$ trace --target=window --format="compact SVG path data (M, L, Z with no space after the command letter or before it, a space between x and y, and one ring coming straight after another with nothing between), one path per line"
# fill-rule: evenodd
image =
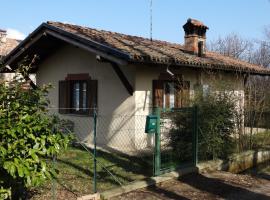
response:
M157 107L166 108L178 108L185 107L189 106L190 92L190 83L187 81L164 80L154 80L153 83L153 106Z
M90 76L87 74L69 74L66 78L65 80L59 82L59 113L64 114L73 114L88 115L92 115L93 113L93 108L97 106L97 81L95 80L91 80Z
M205 84L203 85L202 86L202 93L203 91L202 95L203 93L203 98L206 98L210 93L210 89L209 85Z
M88 106L87 99L88 101L87 94L87 81L72 81L71 84L71 109L72 107L71 112L76 113L83 113L87 112Z
M175 106L175 84L174 82L170 82L168 81L163 83L163 92L164 90L163 99L163 108L174 108Z

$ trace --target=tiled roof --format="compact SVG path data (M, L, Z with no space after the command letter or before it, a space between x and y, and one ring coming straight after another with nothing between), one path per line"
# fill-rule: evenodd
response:
M252 73L266 74L270 74L270 70L264 68L260 66L252 64L233 58L224 56L217 53L211 52L206 52L205 57L199 57L196 55L191 54L185 51L183 46L178 44L157 40L152 40L145 38L134 36L127 35L119 33L89 28L76 25L60 23L61 22L47 22L47 25L52 27L75 35L85 39L114 49L124 53L129 57L129 62L150 63L168 64L177 65L184 65L193 67L228 70L249 72Z
M13 49L19 44L19 41L15 39L8 38L7 37L3 43L0 39L0 57L5 56Z
M60 23L61 22L47 22L47 24L82 37L102 44L116 49L122 51L130 56L130 61L139 62L150 62L154 63L175 64L182 64L208 68L213 68L245 71L265 73L270 73L270 71L260 66L252 64L233 58L224 56L217 53L211 52L206 52L205 57L199 57L196 55L191 54L185 51L183 46L178 44L157 40L149 40L149 39L140 37L127 35L114 32L93 29L76 25Z

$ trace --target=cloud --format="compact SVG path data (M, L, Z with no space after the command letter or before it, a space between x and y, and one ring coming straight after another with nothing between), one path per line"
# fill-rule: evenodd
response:
M15 29L9 28L7 30L7 37L10 38L16 39L19 40L23 40L26 36L25 34Z

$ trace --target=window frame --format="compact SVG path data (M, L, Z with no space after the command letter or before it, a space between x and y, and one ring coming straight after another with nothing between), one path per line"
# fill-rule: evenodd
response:
M184 107L188 107L190 103L190 81L184 81L182 75L178 74L173 77L166 75L168 74L161 73L158 80L153 80L153 106L155 107L159 107L165 109L175 109ZM168 94L169 96L166 96L165 85L167 83L174 83L174 89L175 87L174 94L174 106L170 107L170 94ZM185 95L186 90L188 93L187 98ZM168 102L164 100L167 98Z
M88 112L89 106L89 85L87 81L88 80L71 80L70 83L70 102L70 114L74 114L87 115L89 111ZM74 107L74 85L77 83L79 83L79 110L76 110L76 107ZM86 85L86 106L84 109L83 104L83 86L84 82Z
M98 82L97 80L93 80L89 75L90 74L83 73L85 74L68 74L64 80L60 80L59 83L59 92L58 90L59 97L59 113L62 114L66 114L84 116L93 116L94 114L94 107L97 108L97 101L98 89L97 91ZM79 106L79 110L76 110L76 107L72 104L74 104L74 85L79 82ZM80 109L81 108L83 107L83 97L84 99L83 90L83 86L85 82L86 84L86 105L85 109Z

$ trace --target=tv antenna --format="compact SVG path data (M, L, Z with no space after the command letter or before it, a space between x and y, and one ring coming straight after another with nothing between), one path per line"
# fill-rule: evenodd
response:
M150 0L150 39L152 42L152 10L153 0Z

